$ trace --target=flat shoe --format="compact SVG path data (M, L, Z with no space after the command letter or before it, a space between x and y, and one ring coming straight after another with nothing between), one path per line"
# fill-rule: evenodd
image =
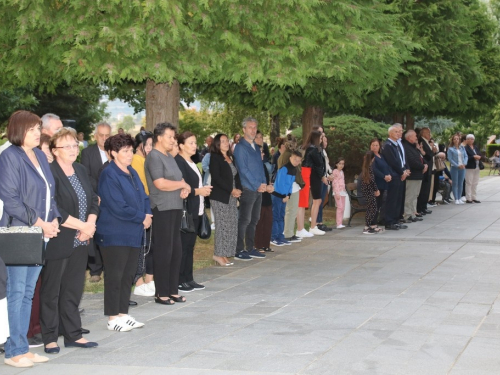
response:
M65 347L87 348L94 348L98 346L98 343L94 342L79 343L77 342L67 342L65 341L64 343Z
M170 298L172 300L179 303L182 303L186 302L186 298L184 296L180 296L176 297L171 295Z
M29 359L25 357L23 357L17 362L16 362L10 358L8 359L4 359L4 363L13 367L22 368L34 367L33 366L33 362Z
M50 354L58 354L60 352L60 348L59 346L55 346L57 347L47 348L45 346L44 351L45 353Z
M155 297L155 302L160 304L167 305L174 305L174 302L169 298L166 300L164 300L158 297Z
M34 354L34 357L32 358L26 358L28 359L33 363L45 363L49 361L49 359L48 357L37 355L39 354Z

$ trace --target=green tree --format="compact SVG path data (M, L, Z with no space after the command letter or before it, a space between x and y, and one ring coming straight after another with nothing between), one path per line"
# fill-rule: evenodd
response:
M94 1L90 0L52 1L3 0L1 7L4 22L0 26L0 85L7 86L36 82L46 87L54 87L62 82L90 81L96 84L107 83L138 82L146 85L147 128L151 129L154 123L167 120L177 124L181 83L197 82L209 85L235 85L251 90L256 89L255 107L277 114L286 109L299 97L301 107L327 102L334 104L343 97L348 103L357 101L366 90L391 84L404 59L407 46L404 37L383 3L378 0L345 0L331 1L309 0L248 0L242 1L228 0L210 1L204 0Z
M117 129L121 128L126 132L133 129L135 127L135 123L133 117L134 116L129 115L125 115L122 120L116 124Z

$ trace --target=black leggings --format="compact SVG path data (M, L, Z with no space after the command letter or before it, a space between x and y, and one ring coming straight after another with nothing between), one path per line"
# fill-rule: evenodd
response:
M188 282L193 281L194 277L193 276L194 248L196 241L197 237L197 233L185 233L181 232L182 250L182 255L180 269L179 280L179 284ZM199 222L199 216L193 216L194 228L198 228Z

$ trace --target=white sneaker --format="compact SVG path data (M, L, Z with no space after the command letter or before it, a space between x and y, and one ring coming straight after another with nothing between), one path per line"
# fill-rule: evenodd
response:
M150 282L146 284L145 284L148 290L152 291L153 292L153 296L156 291L155 285L154 281L152 281Z
M325 233L325 232L321 230L316 226L315 227L310 229L309 232L310 233L311 233L315 235L324 235Z
M121 317L119 317L107 322L107 326L108 330L112 331L125 332L130 331L134 328L123 321Z
M460 200L456 200L455 203L457 205L462 204Z
M463 202L467 201L466 200L466 198L464 195L463 198L462 196L460 200Z
M301 238L305 238L312 237L315 235L309 232L305 229L305 228L301 230L296 232L296 236Z
M340 229L345 228L345 226L341 224L342 225L339 225L335 228Z
M153 297L155 294L155 292L150 290L147 284L141 284L140 286L136 286L134 289L134 295L141 296L149 297Z
M213 222L211 225L211 230L215 230L215 225Z
M120 318L127 325L133 328L142 328L145 324L141 322L136 321L135 318L129 315L125 315Z

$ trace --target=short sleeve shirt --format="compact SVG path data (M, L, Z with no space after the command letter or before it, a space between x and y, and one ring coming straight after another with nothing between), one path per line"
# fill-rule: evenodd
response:
M162 191L156 188L153 182L158 179L163 178L172 181L181 181L183 176L174 158L168 154L166 155L155 149L153 149L147 156L145 164L146 179L149 190L151 206L152 209L156 208L160 211L182 209L182 200L180 197L180 189L173 191Z

